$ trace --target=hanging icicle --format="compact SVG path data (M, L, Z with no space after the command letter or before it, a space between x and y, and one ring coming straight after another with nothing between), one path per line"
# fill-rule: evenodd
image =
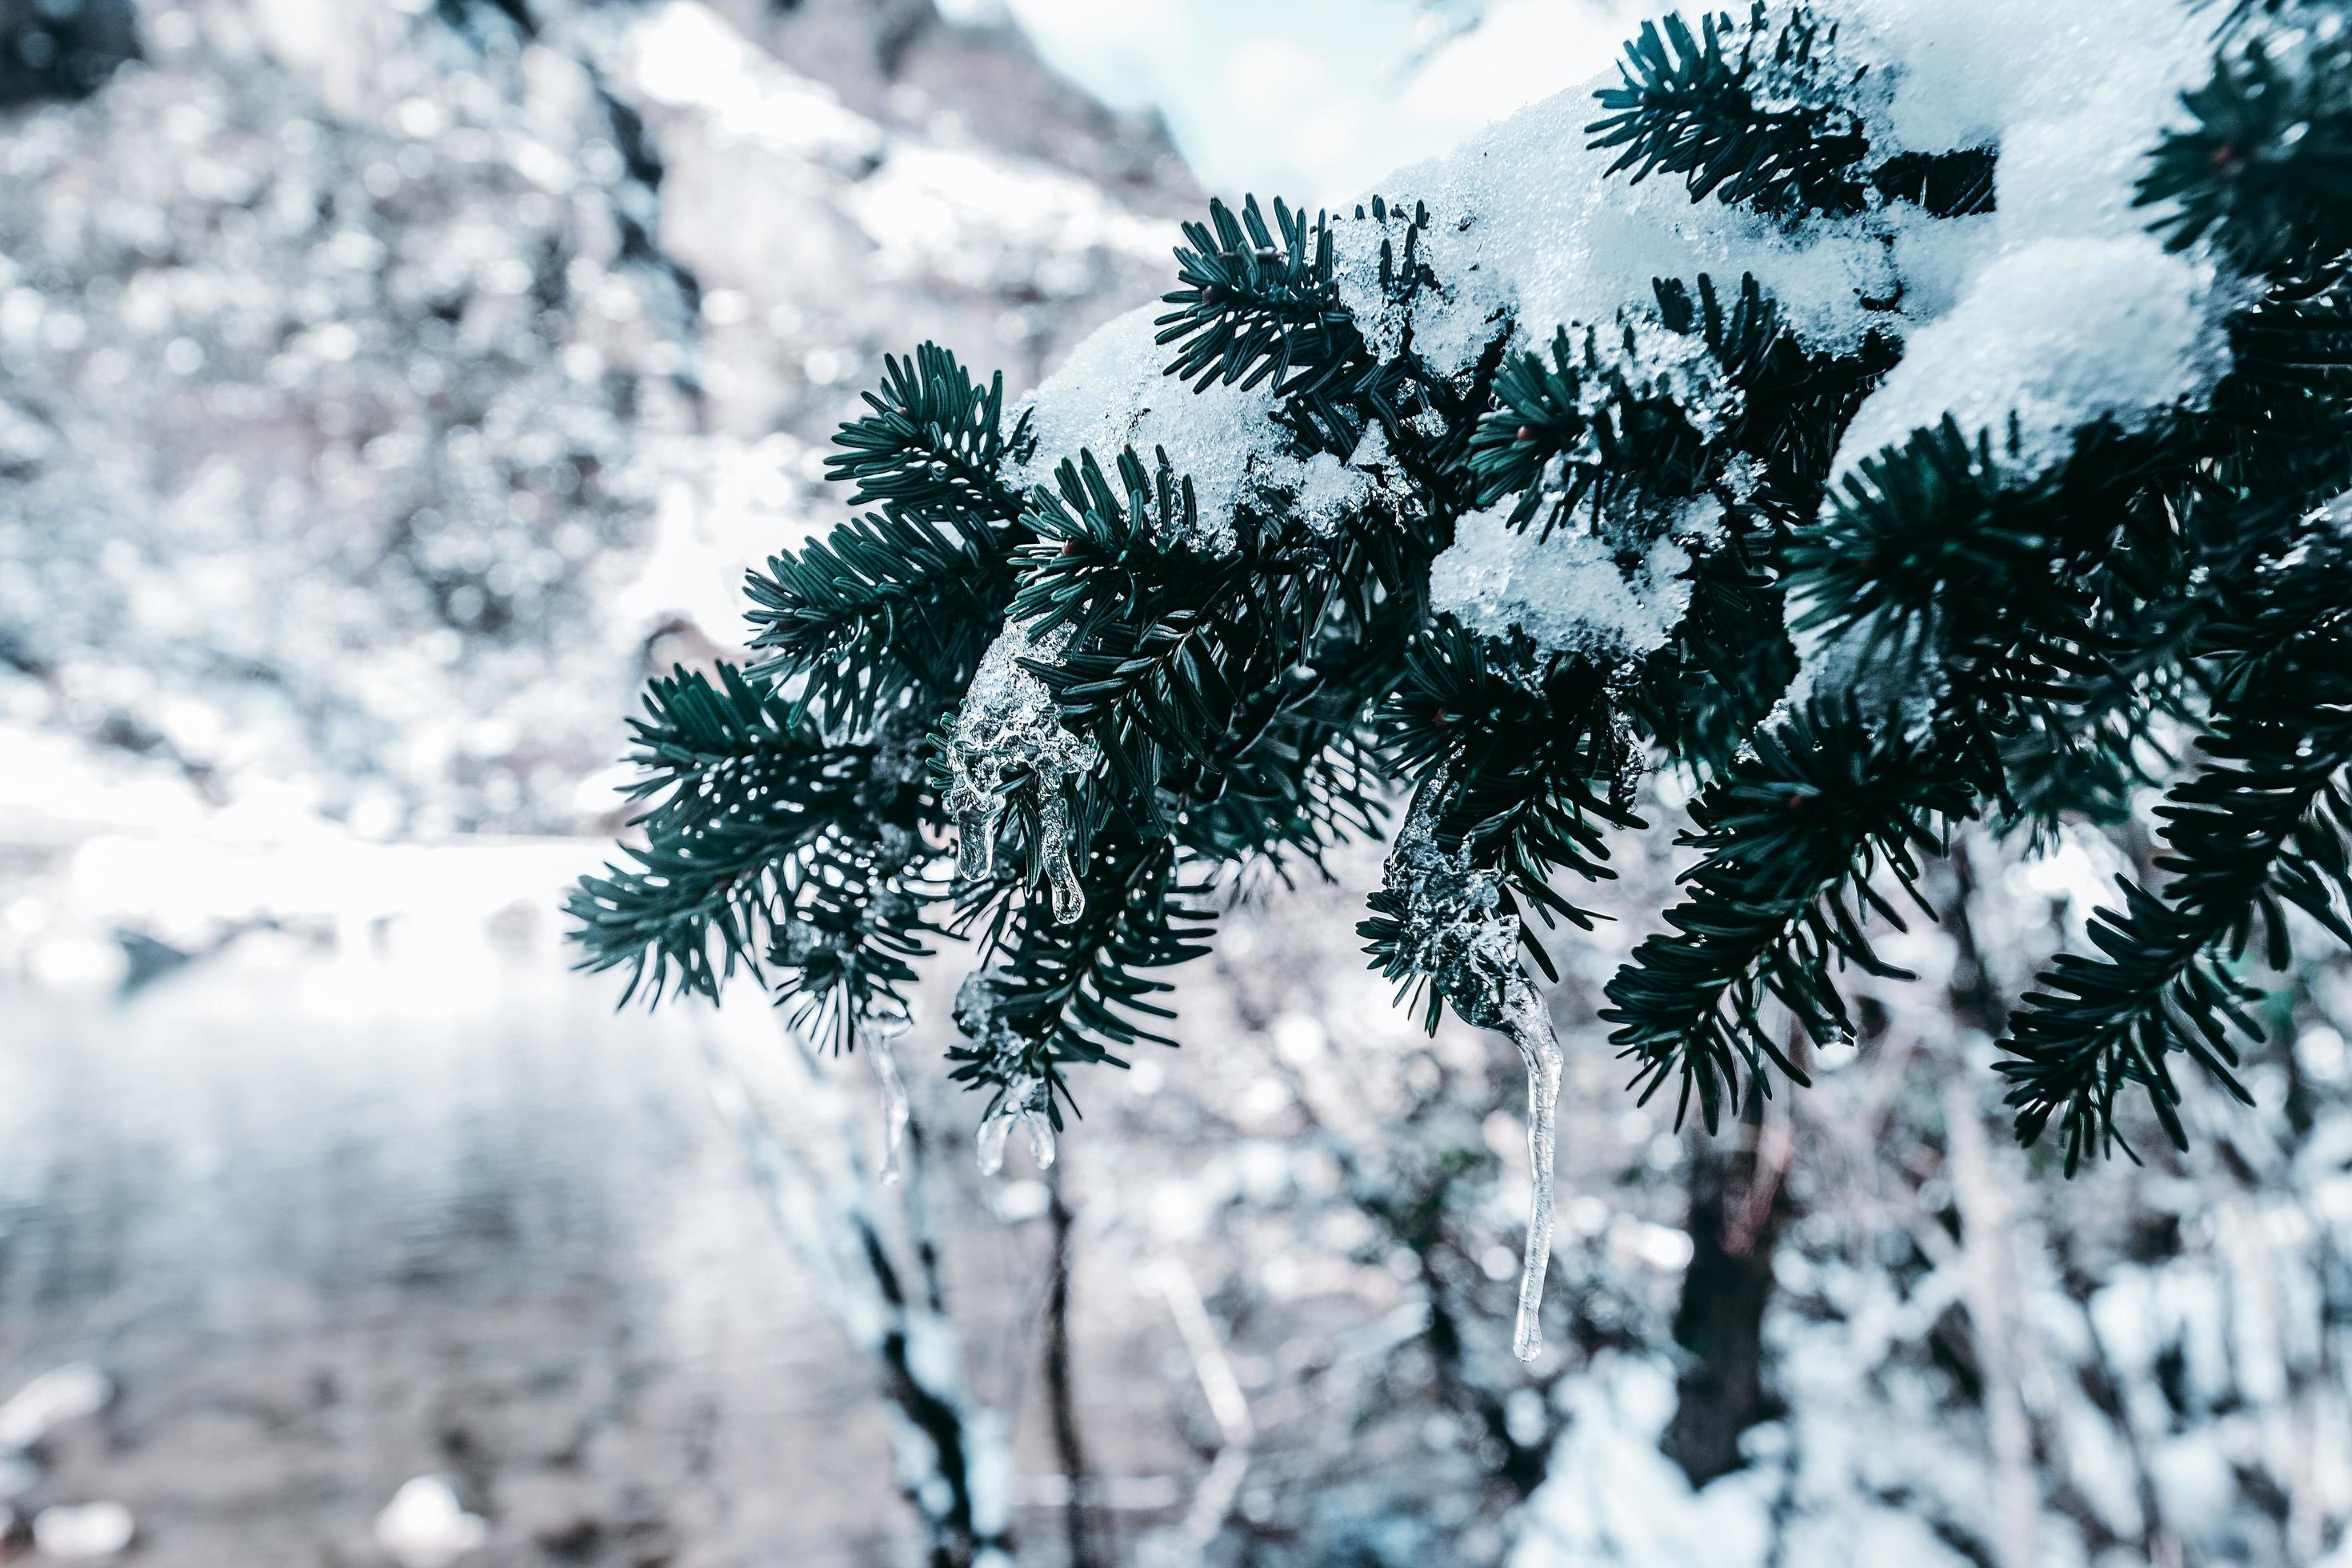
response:
M1555 1114L1562 1070L1562 1055L1543 997L1519 966L1519 920L1504 910L1501 873L1475 866L1467 842L1450 854L1439 847L1437 831L1449 794L1443 769L1424 783L1398 836L1388 864L1382 896L1393 912L1395 953L1391 973L1424 975L1467 1022L1507 1034L1521 1055L1528 1075L1528 1133L1532 1187L1513 1346L1520 1359L1532 1361L1542 1352L1540 1314L1553 1231Z
M1019 1076L1005 1085L999 1098L981 1123L976 1135L977 1166L983 1176L993 1176L1001 1173L1006 1143L1016 1121L1024 1130L1033 1160L1041 1171L1051 1168L1058 1152L1048 1107L1049 1088L1041 1079Z
M1506 984L1503 1027L1518 1049L1528 1074L1528 1131L1532 1185L1513 1342L1514 1352L1521 1361L1535 1361L1543 1349L1540 1315L1554 1229L1555 1142L1556 1110L1563 1067L1563 1056L1544 1000L1528 980L1515 972Z
M1051 890L1054 915L1058 923L1074 923L1082 914L1085 902L1083 889L1070 854L1071 831L1067 802L1058 794L1041 805L1039 856Z
M1001 804L992 807L968 805L955 812L958 834L958 855L957 876L964 881L976 881L988 878L993 871L996 841L1004 813Z
M883 1184L897 1185L902 1178L901 1152L911 1113L907 1089L894 1055L893 1040L906 1030L908 1020L901 1016L868 1020L863 1044L880 1091L885 1124L884 1153L878 1174Z

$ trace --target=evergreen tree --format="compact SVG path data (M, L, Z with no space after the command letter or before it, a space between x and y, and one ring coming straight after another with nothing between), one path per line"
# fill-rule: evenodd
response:
M1665 1090L1710 1126L1797 1068L1778 1041L1783 1016L1819 1045L1853 1035L1839 972L1892 974L1872 930L1926 915L1920 873L1966 823L2023 835L2124 818L2136 790L2163 786L2161 886L2132 885L2017 1011L2002 1068L2026 1142L2055 1125L2065 1167L2124 1142L2119 1100L2136 1090L2177 1142L2182 1057L2230 1090L2254 1019L2246 954L2283 964L2299 923L2352 939L2352 28L2341 4L2130 2L2096 37L2025 5L1991 5L1965 47L1925 6L1759 4L1643 27L1610 86L1532 109L1405 190L1334 217L1249 200L1187 226L1160 312L1118 325L1020 410L939 346L894 361L830 464L865 515L751 577L756 665L656 680L636 727L645 843L572 899L590 967L629 967L633 990L717 993L740 965L837 1047L904 1016L913 966L943 931L977 939L982 965L959 996L954 1075L987 1095L982 1141L1022 1121L1047 1152L1083 1066L1166 1043L1163 971L1205 951L1220 899L1255 866L1286 876L1412 803L1363 929L1373 960L1425 1013L1507 1030L1527 1056L1538 1180L1519 1349L1534 1354L1558 1047L1523 960L1548 975L1558 927L1589 928L1574 883L1610 876L1611 833L1634 830L1641 771L1663 763L1693 780L1686 895L1609 986L1607 1018L1643 1097ZM2020 62L2095 83L2073 121L2011 79Z

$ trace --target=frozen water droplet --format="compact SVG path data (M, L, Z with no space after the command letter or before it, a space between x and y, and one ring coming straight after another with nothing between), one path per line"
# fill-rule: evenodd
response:
M1058 924L1075 923L1084 910L1084 890L1071 860L1069 808L1066 800L1058 795L1047 800L1040 810L1040 858L1051 890L1054 916Z
M902 1175L900 1155L904 1136L911 1116L906 1088L895 1059L889 1034L877 1028L868 1034L866 1043L868 1058L881 1093L886 1130L884 1155L878 1174L882 1184L898 1184Z
M993 868L995 843L1003 811L1000 806L994 809L965 809L957 816L959 839L958 877L965 880L979 880L990 876Z
M1043 1080L1022 1074L1008 1081L997 1101L982 1121L976 1135L976 1150L981 1174L993 1176L1002 1170L1006 1144L1016 1121L1025 1131L1033 1160L1041 1170L1050 1168L1056 1155L1055 1139L1047 1106L1049 1091Z
M984 1117L977 1131L975 1142L978 1170L982 1176L995 1176L1002 1170L1006 1142L1012 1127L1013 1115L1001 1106Z
M1021 1116L1027 1136L1033 1161L1040 1171L1051 1169L1057 1154L1056 1140L1050 1118L1046 1113L1033 1107L1023 1111Z
M1523 1361L1535 1361L1543 1349L1539 1313L1551 1248L1554 1197L1555 1114L1562 1068L1562 1054L1542 997L1524 977L1514 973L1507 985L1505 1028L1520 1052L1528 1075L1528 1131L1532 1189L1513 1343L1514 1352Z

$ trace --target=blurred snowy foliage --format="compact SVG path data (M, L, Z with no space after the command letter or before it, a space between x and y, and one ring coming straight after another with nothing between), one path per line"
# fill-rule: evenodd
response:
M740 570L831 513L815 480L825 439L879 354L929 334L992 349L1018 380L1152 275L1182 180L1143 127L1114 121L1040 72L1010 37L946 29L922 6L740 6L399 0L195 0L142 11L135 59L84 98L108 39L123 54L120 6L39 5L13 41L16 61L81 62L0 132L0 720L169 759L215 800L266 784L368 836L573 826L610 802L580 787L609 757L632 690L650 663L734 637ZM824 29L868 32L874 77L851 96L797 73L776 51ZM975 97L992 70L1002 85L1026 70L1043 113ZM1075 170L1042 156L1055 142L1076 150Z

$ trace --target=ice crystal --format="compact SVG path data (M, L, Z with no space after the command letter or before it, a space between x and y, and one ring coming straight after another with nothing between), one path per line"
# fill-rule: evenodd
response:
M1071 633L1065 627L1034 639L1026 625L1008 626L986 651L961 709L950 726L948 746L950 782L947 807L959 827L959 875L969 880L989 877L993 868L994 846L1009 805L1017 797L1026 798L1037 813L1037 860L1052 892L1055 916L1066 924L1083 912L1084 897L1073 860L1073 832L1064 784L1093 770L1100 752L1093 741L1072 734L1061 725L1052 695L1042 680L1019 662L1024 658L1051 660L1066 647Z
M1005 1084L996 1102L983 1118L976 1134L977 1168L984 1177L1000 1173L1009 1135L1017 1121L1025 1131L1033 1161L1040 1170L1050 1169L1056 1156L1055 1136L1048 1110L1049 1089L1040 1078L1019 1074Z
M894 1040L908 1025L903 1013L869 1019L863 1042L881 1098L885 1129L884 1153L878 1178L886 1184L896 1185L902 1178L901 1153L911 1114L907 1089L895 1058Z

